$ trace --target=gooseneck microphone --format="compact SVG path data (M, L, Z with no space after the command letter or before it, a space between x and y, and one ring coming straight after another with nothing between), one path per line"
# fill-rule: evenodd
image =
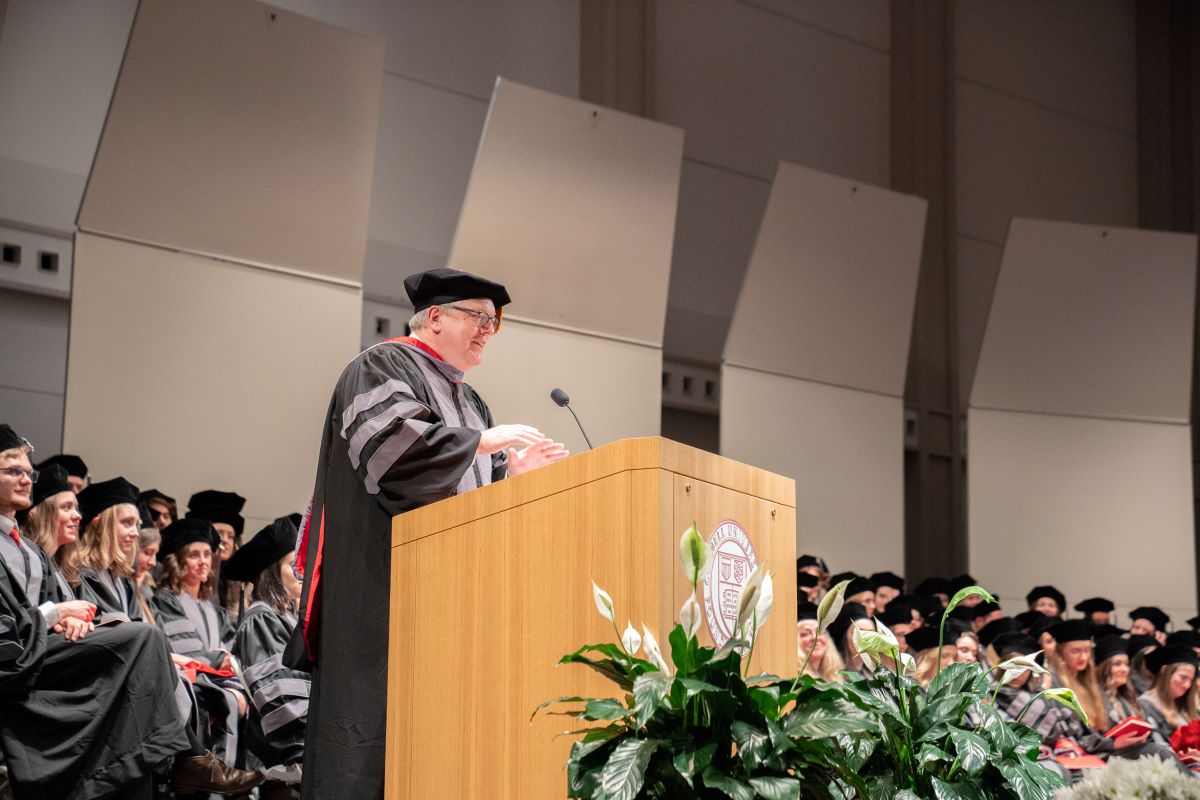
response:
M573 416L588 446L589 450L594 449L592 444L578 417L569 405L570 399L566 392L560 388L554 388L550 393L550 397L556 405L566 408Z

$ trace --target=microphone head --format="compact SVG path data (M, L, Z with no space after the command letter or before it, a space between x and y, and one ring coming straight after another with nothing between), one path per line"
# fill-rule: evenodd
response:
M566 392L560 388L554 388L550 393L551 400L560 407L566 407L569 402L569 398Z

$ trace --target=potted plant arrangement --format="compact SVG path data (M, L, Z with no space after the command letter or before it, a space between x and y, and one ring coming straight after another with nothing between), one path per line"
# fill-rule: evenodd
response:
M713 553L693 525L679 539L680 562L693 589L668 637L669 659L645 624L639 633L629 622L622 633L612 598L593 582L593 597L600 613L613 624L617 642L585 645L560 661L589 667L613 682L621 694L611 698L560 697L546 702L534 712L567 715L581 722L567 762L567 797L595 800L634 800L638 798L693 798L855 800L977 800L983 798L1049 800L1063 783L1057 774L1035 763L1041 740L1029 727L1003 719L991 704L992 690L987 671L980 664L953 664L940 671L926 690L905 674L912 663L890 631L878 620L874 631L857 631L855 642L872 674L846 673L842 684L799 673L795 678L752 672L755 635L770 616L773 595L770 575L757 568L742 589L735 636L719 648L701 646L697 638L703 616L695 592L713 562ZM831 588L818 606L818 637L840 613L846 583ZM1001 683L1037 666L1029 656L998 665ZM978 587L968 587L954 596L945 614L971 594L989 595ZM1055 690L1047 696L1079 709L1070 690Z

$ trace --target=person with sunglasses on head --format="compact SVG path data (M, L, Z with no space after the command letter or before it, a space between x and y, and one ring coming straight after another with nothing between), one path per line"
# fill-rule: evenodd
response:
M411 335L381 342L361 353L345 368L335 387L325 422L311 507L301 526L296 568L304 577L298 624L284 656L289 667L311 669L312 679L302 798L379 798L383 794L386 693L392 516L526 472L567 456L566 448L526 424L496 424L482 398L464 381L465 374L482 362L485 349L499 330L509 295L503 284L444 267L409 276L404 283L415 312L409 323ZM383 611L363 616L362 609Z

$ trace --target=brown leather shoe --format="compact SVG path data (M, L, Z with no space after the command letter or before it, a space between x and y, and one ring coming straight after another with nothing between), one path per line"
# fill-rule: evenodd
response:
M262 782L264 777L261 773L241 770L229 767L209 751L200 756L177 757L169 777L170 786L177 792L209 792L228 796L244 794Z

